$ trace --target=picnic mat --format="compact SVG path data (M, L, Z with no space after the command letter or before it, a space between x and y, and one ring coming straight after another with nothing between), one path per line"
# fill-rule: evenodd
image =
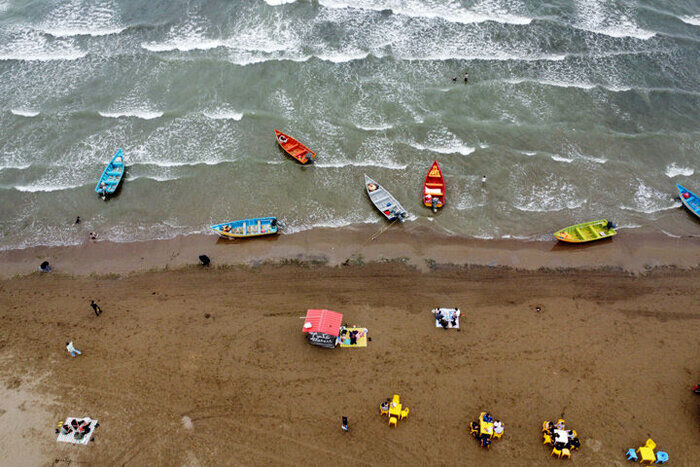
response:
M449 324L446 328L450 329L454 328L459 329L459 318L461 313L459 309L449 308L439 308L431 310L434 315L440 310ZM442 328L442 326L436 318L435 320L435 324L437 328ZM455 317L455 323L454 327L451 322L454 315Z
M88 417L79 418L73 417L68 417L64 423L70 425L73 420L77 420L78 421L82 420L89 421L90 432L81 439L75 439L75 430L74 430L67 434L62 434L60 431L57 438L57 442L64 442L74 444L80 444L87 445L91 438L94 433L95 427L99 421Z
M355 345L351 345L349 338L346 333L341 336L340 347L367 347L367 338L368 332L367 328L351 327L346 328L347 332L354 331L360 331L361 337L358 338Z

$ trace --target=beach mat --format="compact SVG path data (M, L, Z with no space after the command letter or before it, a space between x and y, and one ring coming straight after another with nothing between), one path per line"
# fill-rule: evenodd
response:
M341 339L340 347L367 347L367 343L368 331L366 328L352 327L348 327L350 328L346 328L347 332L354 331L359 331L363 335L359 338L358 338L355 345L349 345L349 338L345 339Z
M73 420L81 421L82 420L89 421L90 432L81 439L76 439L75 436L75 430L74 430L67 434L62 434L60 431L57 438L57 442L64 442L74 444L80 444L87 445L90 441L91 438L94 433L98 420L87 417L80 418L72 417L68 417L64 424L70 425Z
M462 312L457 308L438 308L431 310L434 315L440 310L448 322L448 329L459 329L459 319ZM437 328L443 328L439 321L435 318L435 324ZM451 321L453 316L455 317L455 325L452 325Z

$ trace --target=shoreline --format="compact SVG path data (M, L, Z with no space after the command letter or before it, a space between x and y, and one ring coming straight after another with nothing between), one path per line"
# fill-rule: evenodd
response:
M225 240L209 234L178 236L171 239L128 242L86 241L79 245L61 246L39 246L22 249L0 251L0 278L34 273L43 260L49 261L54 272L78 275L142 272L162 268L178 268L198 263L198 255L205 254L211 258L213 266L230 265L254 266L271 262L291 262L335 266L345 263L377 262L399 260L424 272L438 265L506 267L526 270L545 269L590 269L613 268L633 273L639 273L658 267L696 268L700 266L700 237L671 238L666 235L630 232L611 239L580 245L563 244L556 241L533 241L513 239L483 239L445 234L422 226L384 225L378 229L375 225L359 224L342 229L317 228L291 234L238 240Z

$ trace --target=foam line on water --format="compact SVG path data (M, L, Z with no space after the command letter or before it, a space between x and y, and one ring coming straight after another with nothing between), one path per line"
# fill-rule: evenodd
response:
M220 110L208 111L204 111L203 114L207 117L214 120L231 120L240 121L243 117L244 113L229 110L219 109Z
M159 111L145 110L139 110L136 109L132 110L128 110L108 112L98 111L99 115L106 118L137 118L147 120L149 120L161 117L164 113Z
M651 214L677 208L682 206L681 202L676 200L667 192L661 191L647 185L638 179L636 182L636 189L631 203L621 205L620 208L624 210L637 212L644 214Z
M35 111L26 109L11 109L10 111L13 115L31 118L37 116L41 113L39 111Z
M688 24L696 26L700 26L700 15L695 15L693 16L688 15L684 16L678 16L679 19L685 23Z
M24 185L2 186L0 188L7 189L5 190L13 189L17 191L30 193L47 192L62 191L75 189L87 186L84 184L58 185L53 184L49 182L36 182L36 183Z
M667 177L672 178L679 176L683 176L687 177L692 176L695 172L693 168L680 166L680 165L674 162L666 166L665 173Z

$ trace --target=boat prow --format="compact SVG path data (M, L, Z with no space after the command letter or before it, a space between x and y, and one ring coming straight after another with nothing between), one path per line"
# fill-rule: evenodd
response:
M568 243L585 243L612 237L617 235L616 226L611 222L603 219L601 220L593 221L574 225L564 228L554 233L554 237L558 240Z
M681 185L677 183L677 187L679 191L679 196L682 203L687 209L700 218L700 198L695 194Z
M396 199L386 190L382 186L365 174L364 173L366 191L370 199L377 209L390 221L398 220L403 222L407 216L407 212Z
M316 154L304 145L294 138L276 129L274 130L277 142L280 146L287 154L295 159L302 164L312 163L316 158Z

